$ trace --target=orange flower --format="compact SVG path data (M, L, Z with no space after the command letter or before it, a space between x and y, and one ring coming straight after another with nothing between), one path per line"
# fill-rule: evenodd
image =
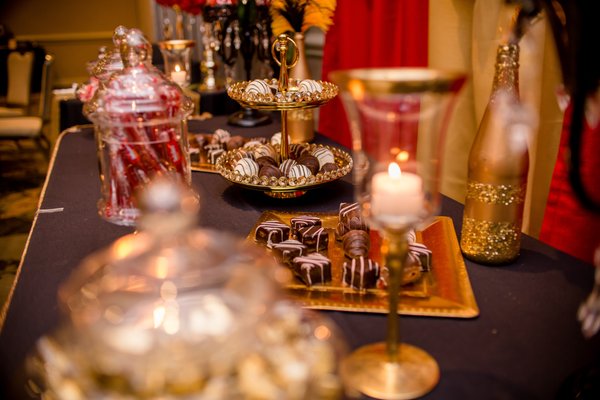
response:
M272 29L275 36L287 32L306 32L309 28L314 27L318 28L326 32L332 24L336 5L336 0L272 0L270 10L272 21Z

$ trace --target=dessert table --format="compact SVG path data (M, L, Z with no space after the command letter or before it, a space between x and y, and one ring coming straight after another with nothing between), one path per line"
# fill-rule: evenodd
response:
M469 319L402 316L400 332L403 341L423 348L438 361L441 372L440 382L426 399L534 399L565 398L574 387L570 384L582 376L574 373L595 364L597 369L600 358L600 335L586 341L581 334L576 317L577 308L591 290L594 268L529 237L523 237L521 256L515 263L501 267L487 267L464 260L480 312L478 317ZM59 316L56 299L56 289L83 258L133 230L103 221L97 214L96 203L100 196L100 185L93 130L89 127L75 127L62 134L56 147L40 204L40 210L33 225L10 300L1 317L0 336L0 398L15 399L27 398L23 361L37 339L56 325ZM326 212L336 212L340 203L352 201L353 191L350 175L294 199L277 199L233 185L217 174L193 171L193 186L201 198L200 226L224 230L244 238L264 210ZM386 332L386 318L384 314L320 311L336 322L350 348L384 340ZM219 127L247 137L269 136L281 129L278 123L251 129L226 126L226 117L217 117L204 121L189 121L190 132L211 132ZM452 218L456 232L460 233L462 205L445 197L441 213ZM334 144L317 134L317 143Z

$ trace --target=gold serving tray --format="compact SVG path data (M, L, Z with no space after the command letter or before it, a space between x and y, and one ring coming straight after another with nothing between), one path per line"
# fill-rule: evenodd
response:
M283 177L277 178L270 178L255 176L243 176L235 172L232 163L236 150L228 151L218 159L216 163L216 169L224 178L233 183L247 189L261 191L272 197L279 198L294 198L303 195L307 190L316 188L322 185L339 179L345 176L352 170L353 164L353 159L348 153L341 149L331 146L316 144L307 144L310 150L323 147L328 149L333 153L335 162L338 167L336 171L315 174L308 177L294 178Z
M424 231L417 232L417 241L426 245L432 252L432 263L430 271L424 272L418 280L402 287L398 313L407 315L464 318L473 318L480 314L471 286L452 222L449 217L437 217ZM259 224L268 220L278 220L289 225L291 218L302 215L309 215L321 218L323 226L329 230L329 245L327 255L332 260L332 282L328 285L319 285L307 287L295 278L286 288L291 296L308 308L317 309L355 312L388 313L387 291L380 289L372 289L362 292L342 286L342 267L344 260L344 254L340 242L335 240L334 230L338 222L338 213L329 213L264 211L247 237L248 241L257 245L254 239L254 233ZM371 257L379 262L380 258L376 241L372 241Z
M290 78L288 87L285 95L277 94L272 92L264 94L248 93L245 92L246 86L252 81L242 81L232 84L227 90L228 95L244 107L263 110L292 110L316 108L326 103L338 95L338 88L335 84L321 80L317 81L322 87L322 92L299 92L298 85L301 80ZM263 81L269 86L274 88L278 87L278 79L264 79Z

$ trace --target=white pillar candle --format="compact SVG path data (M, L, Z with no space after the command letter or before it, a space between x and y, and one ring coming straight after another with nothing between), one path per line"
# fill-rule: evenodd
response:
M173 71L171 73L171 80L181 86L185 84L186 80L186 71L181 69L180 65L176 64Z
M424 203L423 182L421 177L413 173L406 172L402 172L397 164L393 162L389 165L387 172L383 172L377 173L373 176L371 184L371 212L373 217L384 223L390 223L394 224L401 223L408 218L412 220L421 213Z

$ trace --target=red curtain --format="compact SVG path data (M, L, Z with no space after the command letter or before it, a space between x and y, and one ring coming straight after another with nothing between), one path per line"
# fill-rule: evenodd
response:
M333 24L326 36L323 61L322 79L327 80L329 72L342 69L374 67L415 66L426 66L428 61L428 16L429 2L425 0L338 0ZM319 109L319 132L341 144L350 147L351 137L343 107L338 97Z
M540 239L556 248L592 264L595 247L600 246L600 215L584 209L575 196L568 179L568 169L566 159L569 153L569 135L571 108L570 106L565 113L560 145L551 183L550 190L540 235ZM598 178L600 171L600 122L594 128L585 123L583 137L582 135L581 172L582 180L592 198L596 201L600 201L600 187Z

